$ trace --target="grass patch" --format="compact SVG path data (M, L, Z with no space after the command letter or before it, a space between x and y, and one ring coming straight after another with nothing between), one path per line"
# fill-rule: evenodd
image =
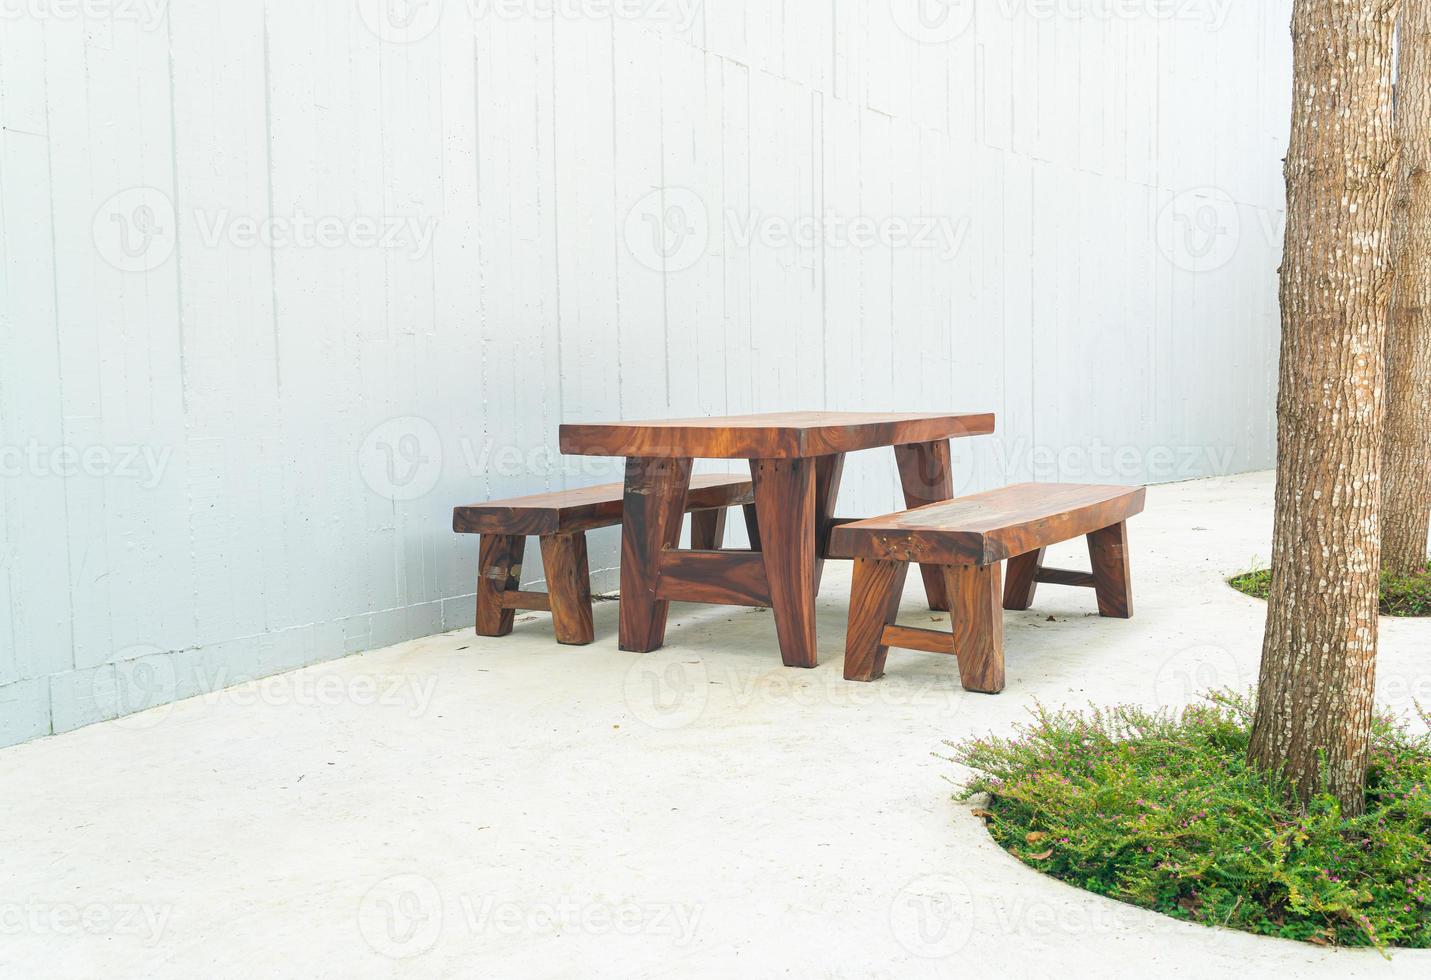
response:
M1409 575L1397 575L1382 571L1380 587L1380 610L1383 615L1399 617L1431 617L1431 563L1422 569ZM1259 599L1268 599L1271 583L1271 569L1247 571L1229 578L1227 583L1238 591Z
M1034 709L1032 723L1018 726L1016 736L951 743L954 761L974 770L959 798L988 793L989 803L979 812L996 842L1031 867L1091 892L1193 922L1325 945L1431 948L1431 738L1385 716L1376 719L1365 817L1345 819L1331 796L1318 796L1304 813L1288 803L1282 784L1248 767L1246 759L1252 716L1251 698L1221 692L1176 714L1126 706L1081 712Z

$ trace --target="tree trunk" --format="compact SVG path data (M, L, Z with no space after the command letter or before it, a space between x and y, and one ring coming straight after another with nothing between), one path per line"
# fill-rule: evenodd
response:
M1303 803L1323 786L1338 798L1346 815L1362 814L1374 685L1380 552L1379 514L1385 341L1390 289L1389 221L1397 176L1392 110L1392 45L1397 5L1395 0L1296 0L1293 15L1294 66L1291 137L1286 165L1287 219L1281 282L1282 337L1278 403L1278 459L1270 592L1250 761L1265 771L1280 773Z
M1431 182L1431 18L1431 0L1403 0L1399 36L1399 61L1396 86L1396 127L1402 155L1399 193L1395 206L1393 301L1386 346L1386 414L1382 480L1382 543L1384 568L1402 575L1426 567L1428 532L1431 527Z

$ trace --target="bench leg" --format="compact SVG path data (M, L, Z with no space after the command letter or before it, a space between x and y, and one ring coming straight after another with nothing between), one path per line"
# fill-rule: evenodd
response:
M908 570L908 562L859 558L854 563L852 592L848 616L844 670L845 680L872 681L883 675L889 647L881 642L885 627L895 622Z
M951 615L955 651L963 688L968 691L993 694L1000 693L1005 684L1001 598L1001 563L985 566L945 566L945 579L952 606Z
M502 605L502 597L505 592L519 590L521 568L525 545L525 536L484 534L480 536L476 610L476 631L478 635L495 637L508 635L513 627L515 611Z
M696 550L720 550L723 544L726 515L726 509L695 511L691 515L691 549Z
M742 506L751 552L761 552L761 539L758 520L757 509L754 504L747 504Z
M585 533L543 535L540 540L550 608L557 640L560 644L583 645L594 642L594 630L586 540Z
M1009 559L1004 592L1003 608L1007 610L1028 610L1033 604L1038 581L1037 577L1042 566L1045 549L1040 549Z
M818 593L823 574L825 557L843 472L845 454L835 454L816 458L815 483L816 558L815 569L815 588Z
M953 486L950 441L946 439L927 443L921 443L894 447L906 505L910 509L931 503L944 501L953 498ZM936 611L949 611L950 600L945 591L945 577L938 565L922 565L921 570L930 609Z
M1126 523L1121 522L1087 535L1098 607L1102 617L1130 619L1133 613Z

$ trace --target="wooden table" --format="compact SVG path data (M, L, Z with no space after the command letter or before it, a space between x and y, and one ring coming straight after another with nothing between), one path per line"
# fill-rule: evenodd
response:
M621 650L647 652L662 646L670 600L771 607L775 620L784 664L811 668L818 665L814 608L831 528L846 521L833 515L845 453L893 445L907 506L914 507L952 497L949 438L993 433L995 416L988 413L920 414L809 412L658 421L562 425L560 451L572 455L626 456L619 639ZM686 493L695 458L749 459L753 481L758 538L751 551L678 549ZM943 577L938 565L921 568L931 609L948 610Z

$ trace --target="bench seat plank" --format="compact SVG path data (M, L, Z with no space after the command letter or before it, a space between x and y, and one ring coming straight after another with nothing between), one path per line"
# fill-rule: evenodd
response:
M454 509L453 530L457 533L478 534L541 535L576 532L621 524L622 519L624 483L611 483L594 486L458 507ZM709 474L692 476L685 510L693 511L741 506L753 502L752 482L748 477L725 474Z
M951 565L988 565L1117 524L1143 511L1146 490L1140 487L1024 483L839 526L830 534L831 557L857 557Z

